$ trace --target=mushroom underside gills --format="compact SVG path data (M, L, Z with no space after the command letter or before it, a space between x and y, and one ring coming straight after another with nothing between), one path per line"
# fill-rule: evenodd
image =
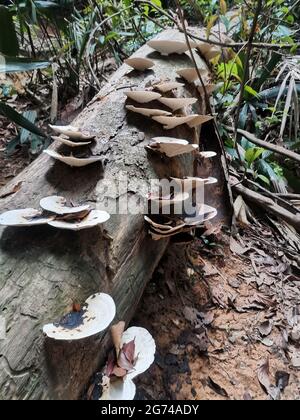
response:
M162 98L157 99L166 106L173 110L174 111L181 109L189 105L195 104L197 102L197 98L166 98L160 97Z
M49 125L49 126L55 133L69 137L70 139L79 140L90 140L94 138L95 136L88 133L86 133L79 128L74 126L68 125L70 126L61 126Z
M170 112L158 109L142 108L138 108L131 105L127 105L126 108L128 110L132 112L140 114L147 117L158 116L168 116L172 115Z
M80 147L87 146L91 144L91 141L82 142L78 141L72 141L66 138L59 136L51 136L52 139L56 141L58 141L68 146L73 148L76 147Z
M126 60L125 58L124 63L136 70L140 71L144 71L153 67L154 66L154 62L152 60L145 58L136 57L132 57L127 59Z
M64 156L52 150L46 149L48 150L44 150L44 154L45 153L54 159L62 162L69 166L74 167L82 167L98 162L102 161L102 158L99 156L94 156L87 158L78 158L71 156Z
M161 94L157 93L158 92L146 91L127 91L123 93L129 98L139 103L148 103L150 102L158 99L161 98Z

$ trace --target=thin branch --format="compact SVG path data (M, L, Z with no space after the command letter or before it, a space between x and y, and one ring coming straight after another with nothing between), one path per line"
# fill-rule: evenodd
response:
M187 31L188 36L193 39L196 40L213 45L216 45L225 48L241 48L247 46L248 42L236 42L228 43L214 40L201 37ZM252 43L252 48L263 48L272 50L285 49L291 49L292 45L294 47L300 48L300 43L291 45L292 44L284 44L262 43ZM181 32L184 32L183 28L181 28L176 19L167 12L159 7L153 3L149 1L143 0L136 0L135 3L145 4L150 6L162 14L175 24Z
M300 155L281 146L278 146L273 144L257 138L257 137L245 130L239 129L238 128L237 132L248 139L249 140L253 143L257 145L273 152L277 154L282 155L295 161L300 162ZM234 132L233 128L229 126L225 126L225 129L230 132Z

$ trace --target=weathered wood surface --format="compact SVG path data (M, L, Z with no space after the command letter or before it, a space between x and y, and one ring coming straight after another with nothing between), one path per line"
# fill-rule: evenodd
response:
M113 215L105 227L112 240L103 236L99 228L78 232L67 232L49 227L21 228L0 228L0 315L5 317L7 325L7 338L0 342L0 399L75 399L79 397L86 383L103 358L108 341L108 334L75 343L59 343L43 338L42 325L58 318L68 310L73 300L82 302L91 294L98 291L110 293L115 299L117 306L117 319L130 320L147 283L165 250L168 241L153 242L147 234L142 215ZM142 86L155 78L176 78L176 69L189 67L193 64L187 55L163 57L144 46L135 55L150 57L155 63L154 69L143 74L128 70L128 67L122 66L87 108L79 115L74 124L88 129L97 137L92 149L93 154L102 156L105 162L103 167L97 164L82 169L72 169L59 162L55 162L45 155L41 156L2 190L1 194L12 189L14 185L22 181L21 189L14 195L0 200L1 212L12 208L37 207L41 198L53 194L62 195L76 202L89 202L98 207L103 198L103 183L118 177L120 171L128 174L130 182L127 195L135 198L142 180L166 176L193 175L193 156L186 155L181 158L148 160L144 147L152 136L165 135L196 141L199 132L185 126L166 132L154 121L126 112L124 90L131 86ZM190 85L183 90L184 96L195 96L195 89ZM173 36L174 32L170 31L162 35L168 37ZM56 143L51 148L66 150ZM200 112L199 104L193 107L194 112ZM199 65L205 65L199 58Z

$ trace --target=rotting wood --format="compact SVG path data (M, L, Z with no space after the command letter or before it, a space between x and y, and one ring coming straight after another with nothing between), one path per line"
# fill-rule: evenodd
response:
M112 294L117 306L117 319L131 320L146 284L167 247L168 241L153 242L147 234L142 215L113 215L105 226L111 239L103 235L99 228L78 232L56 230L48 226L30 228L0 228L0 315L5 317L7 325L7 338L0 342L0 399L77 399L91 376L105 356L109 340L108 334L74 343L63 343L44 339L41 326L58 318L69 310L73 301L84 302L88 296L99 291ZM123 195L131 198L138 194L140 183L145 179L170 176L179 177L191 175L217 175L219 179L218 191L214 194L208 189L208 203L218 202L221 224L224 213L222 207L227 199L217 200L226 190L225 181L217 159L213 161L215 166L198 158L195 164L193 155L185 155L172 159L153 157L149 163L144 147L152 137L166 135L198 142L199 131L182 126L164 133L159 124L138 115L126 114L124 90L128 90L128 85L140 86L155 79L168 77L175 81L176 70L191 66L191 59L186 55L163 57L144 46L134 56L149 57L155 64L154 69L143 73L128 70L127 66L122 66L97 96L73 123L92 132L97 138L91 149L93 154L102 156L105 163L103 169L99 163L83 168L71 168L43 154L1 191L1 211L31 206L37 208L41 198L48 195L59 194L75 202L101 203L105 181L117 179L121 172L128 174L129 184ZM209 124L203 142L219 152ZM199 97L193 85L187 85L180 92L188 97ZM121 201L123 194L108 190L111 200ZM203 101L193 106L193 112L203 113ZM22 187L13 195L6 195L18 182ZM51 149L66 152L66 148L55 142ZM177 31L169 30L160 35L170 39ZM205 65L199 57L199 65Z

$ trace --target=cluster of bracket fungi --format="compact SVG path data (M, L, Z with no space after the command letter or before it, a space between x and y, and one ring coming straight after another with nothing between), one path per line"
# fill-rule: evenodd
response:
M133 380L136 376L146 371L154 361L155 343L148 331L143 328L132 327L124 331L125 323L121 321L110 329L114 346L102 371L96 377L88 392L88 399L129 400L134 398L136 389ZM151 118L168 130L183 124L193 128L211 120L212 116L193 114L188 116L183 109L197 103L197 98L181 98L174 95L175 90L185 85L176 81L163 80L144 90L133 90L125 92L127 98L139 105L126 105L127 110ZM86 229L106 222L110 216L107 212L93 209L87 204L76 205L59 196L44 197L40 202L40 209L31 208L8 211L0 215L0 225L11 226L30 226L47 224L56 228L76 230ZM78 305L73 305L73 310L56 322L43 326L43 332L49 339L70 341L83 339L98 334L106 329L114 319L116 312L115 301L108 295L101 292L90 297L82 308ZM196 209L193 215L181 214L145 215L145 220L149 227L149 233L154 240L165 238L192 230L207 220L215 217L217 210L203 203L196 203ZM173 182L179 186L181 192L165 196L152 194L148 196L149 203L155 203L160 207L180 205L193 195L196 189L218 181L211 177L205 179L194 177L187 177L182 179L172 178ZM198 152L198 146L186 140L169 137L156 137L145 147L149 151L162 154L171 158L187 153L197 152L202 158L211 158L215 156L215 152ZM51 126L54 132L59 135L52 138L75 150L79 147L88 147L95 137L76 127L70 126ZM147 44L164 56L173 53L182 54L188 50L187 43L180 41L169 41L153 40ZM100 156L79 157L62 155L48 148L44 153L72 167L81 167L100 161ZM126 64L139 71L144 71L155 66L149 58L133 57L125 60ZM198 72L193 67L177 71L178 75L189 83L194 83L201 93L202 86L197 85ZM217 53L210 46L191 43L192 48L200 48L203 55L210 59ZM149 108L145 105L153 101L158 101L171 111ZM214 87L207 81L207 90L210 94ZM198 69L205 80L207 74L206 70ZM162 96L171 93L172 97Z
M216 216L218 210L203 203L194 203L192 214L187 214L184 208L184 203L188 200L192 200L197 190L203 189L205 185L216 183L217 179L210 177L205 179L196 177L188 177L181 179L169 177L177 188L172 193L160 191L159 194L150 193L148 198L149 202L149 215L144 217L149 227L149 232L153 240L163 239L190 231ZM164 130L169 130L186 123L192 129L212 119L211 115L185 114L185 108L197 103L197 98L176 97L175 91L185 85L176 81L164 80L154 84L143 90L133 90L125 92L126 97L140 106L126 105L126 109L150 118L163 125ZM192 144L188 140L169 137L156 137L146 147L148 151L159 153L171 158L187 153L197 152L203 158L211 158L215 156L215 152L198 152L198 144ZM175 53L180 54L184 53L189 49L185 41L153 40L148 42L148 46L165 56ZM197 71L194 67L177 70L177 74L187 82L195 84L201 94L201 87L196 83L200 73L208 88L208 93L212 93L213 85L209 83L209 76L206 69L198 68ZM125 61L126 64L139 71L144 71L154 67L154 62L147 58L133 57ZM219 50L213 51L204 44L200 44L200 50L209 59L217 54ZM153 101L158 101L171 111L167 111L157 108L148 108L144 105ZM154 214L150 211L154 202L156 210ZM191 48L197 48L198 44L191 42ZM171 214L166 214L165 208L169 209ZM162 96L166 93L170 96ZM178 211L174 212L176 206Z

